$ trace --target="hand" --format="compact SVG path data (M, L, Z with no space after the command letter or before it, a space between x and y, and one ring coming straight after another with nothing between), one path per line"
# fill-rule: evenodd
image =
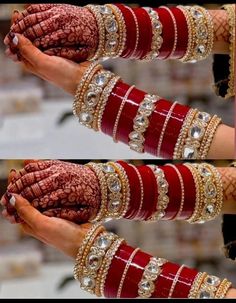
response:
M8 202L9 199L8 192L19 194L28 200L29 200L33 207L34 207L44 214L50 217L58 217L72 221L76 223L84 223L95 217L100 206L100 192L99 183L96 176L92 170L85 166L54 160L48 161L27 161L25 167L18 172L12 171L9 178L9 184L7 188L7 193L2 197L2 204L6 206L9 215L13 215L15 211Z
M9 42L9 46L6 51L6 55L11 59L15 61L21 61L26 69L30 72L43 79L59 87L69 93L73 95L75 94L78 85L84 73L90 64L89 62L84 62L80 64L77 64L71 61L55 56L48 56L42 52L31 43L28 39L21 35L17 34L16 35L12 34ZM13 53L13 49L14 51L16 54Z
M46 54L58 56L72 60L76 62L82 62L93 56L96 51L98 43L98 29L96 20L93 14L86 8L65 4L34 4L27 7L25 11L18 13L14 12L13 21L10 32L22 34L27 38L32 41L32 43ZM9 34L5 39L5 43L9 43Z
M224 197L224 201L223 208L222 212L226 214L236 214L236 168L234 167L217 167L217 168L221 175L222 179Z
M89 223L81 225L80 226L62 219L56 218L50 218L46 216L41 214L40 212L30 205L28 201L19 195L15 194L9 196L9 198L11 205L16 211L21 220L21 225L25 233L36 238L46 244L52 246L61 251L65 254L75 259L78 251L78 249L82 242L84 237L88 231L92 227ZM14 217L9 216L5 210L2 215L12 223L14 223Z

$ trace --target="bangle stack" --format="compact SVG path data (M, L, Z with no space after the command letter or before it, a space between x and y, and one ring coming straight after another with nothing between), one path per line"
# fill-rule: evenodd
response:
M127 211L129 206L130 196L130 190L129 181L126 173L124 169L121 165L117 163L109 162L106 164L96 164L91 162L85 165L89 166L95 173L100 183L101 197L101 204L99 212L95 218L92 222L98 222L104 220L106 221L112 219L119 219L124 217Z
M206 163L198 164L193 164L187 163L183 165L188 167L192 173L193 177L195 181L196 193L196 198L194 210L192 215L187 221L190 223L203 223L207 221L212 220L219 215L222 208L223 202L223 189L221 177L217 169L211 165Z

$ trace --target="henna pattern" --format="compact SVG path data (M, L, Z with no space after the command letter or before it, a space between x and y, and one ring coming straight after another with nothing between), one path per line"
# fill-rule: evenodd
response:
M40 4L38 5L31 5L26 9L12 26L11 31L25 35L29 39L40 49L50 55L60 56L77 62L83 61L94 54L97 48L98 40L98 30L96 21L92 13L86 8L65 4Z
M26 165L24 169L20 171L8 187L8 191L11 192L20 194L32 203L33 206L46 215L59 217L70 220L76 223L86 222L94 217L95 217L100 205L100 194L99 183L96 176L92 170L88 167L60 161L53 160L51 161L41 161ZM14 214L15 210L10 205L7 205L7 209L10 214Z
M222 168L223 167L219 168L218 168L222 177L223 186L224 190L224 201L235 201L236 204L236 168L232 167Z
M225 10L210 10L209 12L211 15L213 19L214 27L214 38L215 42L224 42L229 43L229 27L227 13Z

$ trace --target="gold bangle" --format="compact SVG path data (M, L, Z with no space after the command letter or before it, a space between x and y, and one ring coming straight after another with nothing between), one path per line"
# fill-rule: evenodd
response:
M152 8L148 7L149 8L144 8L147 12L150 18L150 19L152 26L152 35L151 50L142 60L150 61L158 57L159 55L159 51L163 43L163 40L162 35L161 37L163 27L161 22L160 22L158 13L154 10Z
M221 299L225 298L228 291L232 286L232 283L227 280L228 279L223 279L223 280L220 285L215 295L216 300L217 299Z
M127 261L127 263L126 264L123 272L121 278L118 288L117 295L117 296L115 297L120 298L122 292L123 286L127 273L132 262L136 254L140 249L141 248L136 248L132 253Z
M157 204L155 213L151 215L151 217L147 220L150 221L156 221L161 219L166 215L165 211L169 203L168 191L169 185L165 177L164 171L157 166L153 165L148 165L152 170L155 176L157 184L158 192Z
M107 252L106 256L104 260L104 264L102 266L102 270L100 278L100 294L104 297L105 297L104 290L107 276L112 260L120 246L124 243L125 243L125 240L122 238L118 238L111 246L109 250Z
M182 271L185 266L186 265L182 265L181 268L180 266L175 276L170 289L168 296L168 298L172 298L172 296L174 292L175 288L179 278Z
M204 280L207 275L207 273L205 272L199 272L196 276L190 289L188 296L189 299L196 299L199 291L200 287Z
M143 274L141 279L138 285L138 293L139 297L137 298L147 298L151 297L155 289L155 285L154 283L162 272L162 267L167 261L166 259L154 257L151 257L147 265L145 266Z
M114 76L108 83L104 89L101 96L98 106L94 115L93 128L96 131L101 131L102 120L106 105L109 97L112 91L117 83L120 79L120 77L118 76Z
M116 144L118 142L116 136L117 138L117 131L119 123L120 118L124 107L132 90L133 90L134 87L135 89L135 85L132 85L127 91L120 105L116 118L113 129L113 140Z
M228 86L227 93L224 98L226 99L235 96L235 33L235 12L236 8L235 4L232 4L228 5L223 5L222 8L226 10L228 15L229 31L230 36L229 41L230 56L229 63L229 72L230 72L228 81Z
M139 26L137 18L133 10L128 6L125 7L131 12L134 19L135 24L136 28L136 37L135 46L133 51L130 56L130 58L133 58L133 55L136 54L137 49L139 42L140 33L139 32Z
M176 172L178 176L180 182L181 188L181 198L180 207L177 213L171 220L175 219L178 220L178 216L180 216L182 212L184 205L185 199L185 195L184 184L182 176L179 170L175 165L171 164L166 164L166 166L169 166L173 168Z
M133 131L129 134L129 145L130 149L140 153L143 153L143 144L145 140L144 135L145 132L149 125L149 118L155 109L156 102L160 101L160 96L146 94L143 100L139 105L139 107L136 115L133 121L134 123L133 127Z
M135 171L138 177L140 185L140 202L139 207L137 213L135 217L139 218L138 217L138 216L140 213L143 205L144 197L144 188L142 179L141 175L136 166L135 166L131 164L129 164Z
M166 59L171 58L174 54L176 50L178 39L178 33L176 20L174 15L170 9L170 8L165 6L161 6L158 8L162 8L166 10L167 10L170 15L173 22L174 30L175 34L174 35L174 42L172 50L170 54Z
M161 132L158 143L157 150L157 156L160 157L160 154L163 141L166 129L169 121L173 112L174 108L177 104L177 102L174 102L171 106L165 119Z
M200 286L200 288L197 293L197 298L200 299L212 299L216 297L217 291L220 287L221 283L221 281L218 277L210 275L207 275Z

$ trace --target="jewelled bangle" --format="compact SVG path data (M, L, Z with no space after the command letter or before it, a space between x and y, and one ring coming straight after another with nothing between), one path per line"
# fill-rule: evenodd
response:
M189 29L189 33L191 33L189 36L189 41L187 51L183 58L180 59L181 62L194 62L205 59L209 56L212 51L214 39L214 29L212 19L210 15L207 10L202 7L198 6L194 6L190 7L188 6L182 7L184 6L178 6L185 14Z
M138 285L138 292L139 298L147 298L151 297L155 289L155 282L158 278L162 271L162 266L168 261L166 260L161 258L151 257L147 265L145 266L143 274L141 279Z
M227 93L224 98L226 99L231 97L235 95L235 11L236 9L235 4L230 4L232 5L224 5L222 8L226 10L228 15L229 29L230 38L229 39L230 44L229 45L230 52L229 67L229 79Z
M163 170L158 167L154 165L148 165L152 170L156 178L157 185L158 191L158 197L157 201L156 212L146 221L156 221L162 219L165 215L166 214L165 211L167 207L169 202L169 198L167 194L168 192L169 185L165 177Z
M199 272L196 276L192 285L189 292L188 297L190 299L196 299L199 291L200 287L204 280L207 275L207 273L205 272Z
M172 298L172 296L174 292L175 288L179 278L182 271L185 266L186 265L182 265L178 270L175 276L170 289L168 296L168 298Z
M148 13L151 20L152 26L152 35L151 50L142 60L150 61L158 57L159 53L159 49L161 48L163 41L163 39L161 35L162 33L162 23L160 22L158 13L154 10L152 8L148 7L149 8L144 8L147 12Z
M217 290L215 296L216 299L221 299L225 298L228 291L232 286L232 283L226 279L223 279L223 280Z
M129 145L130 149L137 151L135 152L143 153L143 148L144 150L143 144L145 140L144 135L149 124L149 118L154 110L156 102L160 100L160 97L155 95L151 95L147 94L142 101L139 106L138 111L135 118L134 119L133 131L129 134Z

